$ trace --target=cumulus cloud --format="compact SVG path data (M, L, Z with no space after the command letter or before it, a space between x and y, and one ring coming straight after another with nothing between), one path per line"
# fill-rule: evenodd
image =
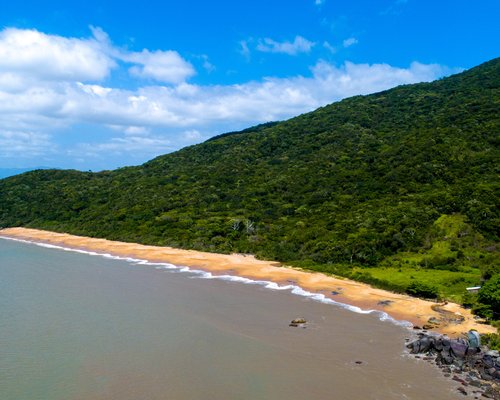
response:
M315 43L308 40L301 36L296 36L293 42L285 41L283 42L279 42L269 38L267 38L260 40L257 46L257 50L263 52L278 53L282 53L290 55L296 55L300 53L306 53L310 52Z
M160 82L175 84L183 82L194 75L195 71L192 65L181 57L177 51L157 51L151 52L145 48L142 52L137 52L123 53L118 57L122 60L136 65L132 66L129 70L132 75L142 78L150 78Z
M184 83L176 86L146 86L133 91L81 83L62 83L30 89L22 93L0 92L0 118L14 114L21 120L34 115L70 123L74 121L128 127L151 127L192 128L208 126L227 121L253 123L286 118L352 95L365 94L386 89L401 84L433 80L449 71L441 66L412 63L409 68L398 68L385 64L356 64L348 62L339 67L321 60L311 70L311 77L298 76L286 78L269 77L262 80L232 85L219 85L203 86Z
M134 77L149 79L164 83L175 84L183 82L195 74L194 67L177 52L172 50L160 50L152 51L145 49L140 52L132 52L123 50L113 46L107 34L101 28L91 27L92 34L91 38L70 38L42 33L36 30L9 28L0 31L0 88L7 91L17 91L48 81L64 82L89 81L99 82L108 77L113 69L117 68L120 62L130 65L129 71Z
M109 129L109 139L93 144L86 143L85 139L69 153L74 159L92 154L124 154L128 152L152 156L190 144L212 135L262 122L285 119L352 95L367 94L403 84L434 80L453 71L439 65L414 63L407 68L398 68L385 64L358 64L347 62L340 66L319 60L305 76L273 77L231 85L198 85L189 83L185 80L194 73L194 68L174 51L157 51L127 52L112 46L104 32L96 29L90 39L75 39L46 35L35 31L5 30L0 33L0 158L13 157L17 154L51 154L56 135L78 125L95 126ZM103 80L113 68L123 68L138 67L134 74L167 84L140 86L134 89L117 88ZM27 49L34 49L31 56L23 54L16 59L4 60L14 56L12 40ZM44 58L43 45L55 60L51 66ZM90 58L85 65L78 65L79 54L87 54ZM38 71L34 59L38 61L48 71ZM90 66L95 64L97 71L90 71ZM68 51L67 57L58 53Z
M12 28L7 28L0 32L0 82L12 78L18 81L15 85L19 86L22 79L30 78L40 80L72 81L77 80L101 80L108 76L112 68L116 66L115 61L104 51L103 38L94 36L88 39L67 38L59 36L45 34L34 30L24 30ZM97 34L101 33L96 29Z

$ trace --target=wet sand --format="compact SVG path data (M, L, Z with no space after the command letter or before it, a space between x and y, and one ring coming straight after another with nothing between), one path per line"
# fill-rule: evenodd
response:
M415 325L424 326L432 316L441 322L435 330L455 337L473 328L482 333L496 332L495 328L477 322L469 311L454 303L440 304L375 288L368 285L319 273L310 272L284 266L276 262L257 260L254 256L235 254L228 255L172 248L151 246L78 236L24 228L7 228L0 231L0 236L50 244L125 257L130 257L155 262L166 262L176 265L199 269L218 275L227 274L257 280L271 281L280 284L293 284L313 293L320 293L336 301L356 306L364 310L377 310L385 312L395 319L410 322ZM387 305L380 305L380 301L389 301ZM457 319L464 319L458 324ZM332 296L332 292L339 293Z

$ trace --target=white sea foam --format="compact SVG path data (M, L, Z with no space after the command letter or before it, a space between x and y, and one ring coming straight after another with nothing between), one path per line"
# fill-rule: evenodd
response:
M29 244L33 244L42 247L79 253L94 256L99 256L104 258L129 262L138 265L152 266L159 270L165 270L171 272L187 273L191 274L193 278L210 279L214 279L245 284L258 285L271 290L290 291L292 294L308 298L321 303L333 305L359 314L376 314L381 321L388 321L396 325L406 327L412 327L411 323L407 321L396 320L385 312L377 310L364 310L359 307L336 301L323 295L325 294L311 292L304 289L297 285L280 285L272 281L258 280L232 275L215 275L209 272L195 269L185 266L178 266L170 263L152 262L146 260L127 257L118 256L107 253L101 253L55 245L22 239L2 236L0 234L0 239L10 240Z

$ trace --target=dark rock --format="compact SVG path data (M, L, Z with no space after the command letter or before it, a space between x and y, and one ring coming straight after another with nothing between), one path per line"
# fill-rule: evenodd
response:
M461 370L463 369L464 364L464 360L460 359L454 359L453 362L453 364Z
M485 354L482 359L482 362L489 368L495 367L494 366L497 361L487 354Z
M434 342L434 347L437 351L441 351L443 348L443 340L440 336L440 338L437 338Z
M480 349L478 348L469 347L466 352L466 355L469 356L473 356L479 353L480 351Z
M467 395L467 391L463 388L462 387L458 387L457 390L464 395Z
M481 374L480 375L481 379L486 380L490 380L491 378L491 376L485 372L483 371L479 373Z
M472 379L479 378L479 373L478 375L477 371L471 371L470 370L469 375Z
M411 342L406 344L411 353L415 354L415 358L420 358L426 361L434 361L437 366L442 369L444 376L452 379L458 382L464 387L477 388L478 392L485 391L486 395L496 400L500 400L500 370L498 352L490 350L487 346L475 347L469 347L469 341L462 339L450 339L446 336L420 331L415 335L417 338ZM490 385L486 382L496 382Z
M419 340L419 343L420 347L419 352L424 353L425 353L430 350L432 345L433 345L433 339L428 336L426 336Z
M448 365L452 364L454 359L453 356L449 355L446 355L442 357L443 362Z
M481 382L479 380L475 379L471 380L470 379L469 383L471 386L478 387L478 388L481 387Z
M418 330L423 329L419 326L415 325L413 327L414 330Z
M389 300L384 300L380 301L376 304L383 306L387 306L393 303L395 301Z
M459 340L455 340L451 341L450 345L453 353L456 357L463 359L465 357L468 347L468 346L465 342L458 339Z
M363 361L358 360L354 362L359 365L364 363L363 362Z

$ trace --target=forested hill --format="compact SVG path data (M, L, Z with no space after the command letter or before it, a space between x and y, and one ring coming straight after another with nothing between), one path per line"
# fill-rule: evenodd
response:
M238 133L230 133L155 159L140 166L96 173L55 170L34 171L0 181L0 226L26 226L120 240L221 252L241 252L329 271L346 271L354 266L365 268L400 262L427 268L482 268L497 257L495 243L498 239L498 146L500 98L500 62L498 58L470 70L435 82L402 86L372 95L353 97L283 122L266 124ZM441 253L433 247L437 243L445 243ZM408 259L402 254L414 254L416 258Z

